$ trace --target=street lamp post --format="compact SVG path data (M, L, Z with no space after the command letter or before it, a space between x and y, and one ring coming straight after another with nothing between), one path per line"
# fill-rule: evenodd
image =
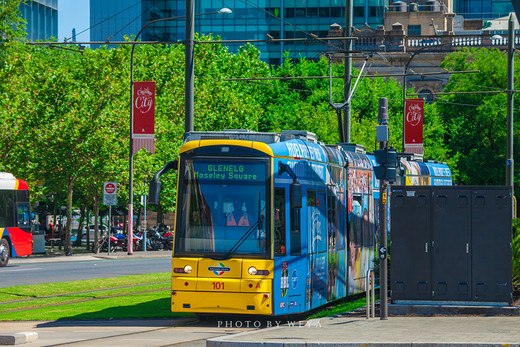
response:
M513 202L512 204L513 208L512 215L514 218L516 209L514 197L514 165L513 152L514 136L513 129L514 119L513 115L514 105L514 64L515 42L515 22L513 16L510 14L508 22L508 48L507 57L508 55L507 74L508 78L507 85L507 142L506 165L506 185L511 187Z
M130 256L133 252L133 240L132 236L133 230L133 148L133 141L132 137L133 131L133 103L134 105L133 95L134 79L133 81L134 52L137 41L144 29L153 24L158 22L171 21L179 19L186 18L186 23L190 22L191 31L194 31L194 17L197 16L217 14L224 13L231 13L232 11L227 8L223 8L220 10L215 12L211 12L193 15L193 11L186 16L182 16L162 18L150 21L142 27L134 39L132 46L130 64L130 127L129 178L128 230L127 239L128 237L128 253ZM193 124L193 87L194 83L193 76L193 70L194 66L193 61L193 35L192 33L190 43L186 42L186 62L185 73L188 69L188 65L190 65L190 76L191 80L189 88L190 88L190 96L188 99L188 90L186 90L186 110L189 103L192 111L191 116L191 124ZM186 36L188 39L188 26L186 29ZM188 7L188 3L193 1L186 1L186 7ZM188 50L188 43L192 47ZM188 82L186 82L186 89L188 89ZM190 60L190 64L188 64L188 56ZM186 75L186 81L188 81L188 76ZM189 50L191 54L187 54ZM188 113L185 117L188 118Z

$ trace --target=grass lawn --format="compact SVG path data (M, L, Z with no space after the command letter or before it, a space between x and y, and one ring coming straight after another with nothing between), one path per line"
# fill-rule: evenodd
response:
M191 314L171 313L170 308L170 273L159 273L157 274L138 275L57 283L0 288L0 321L35 320L93 320L116 319L152 319L186 317L195 317ZM347 312L365 305L365 298L340 303L332 307L328 307L313 314L310 318L318 318Z
M26 320L109 319L156 318L188 317L192 315L170 313L170 273L153 274L129 276L37 285L9 287L0 289L0 321L15 320Z

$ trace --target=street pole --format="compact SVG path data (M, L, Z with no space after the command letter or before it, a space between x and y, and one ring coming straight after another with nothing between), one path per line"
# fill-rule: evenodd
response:
M111 206L113 205L109 205L109 213L108 228L108 232L107 236L108 240L108 255L110 255L110 245L111 227Z
M146 229L147 224L146 213L146 204L147 196L145 195L143 195L144 208L144 212L143 229L142 237L143 245L143 252L146 252L146 235L147 227ZM145 183L146 185L146 182Z
M507 147L506 170L506 185L511 186L512 196L514 198L514 169L513 146L514 137L513 134L513 125L514 95L514 57L515 45L514 41L515 35L515 25L513 16L510 14L508 25L508 71L507 104ZM513 200L513 214L511 215L515 216L516 207Z
M133 120L134 116L133 109L134 100L133 91L134 84L133 75L133 67L134 57L135 45L136 44L132 45L131 56L130 83L130 132L129 139L130 137L129 148L129 192L128 215L128 223L127 242L128 246L127 250L129 255L133 255L132 248L132 242L133 238L131 236L133 225L133 153ZM144 28L143 27L136 37L134 41L135 42Z
M346 53L344 61L344 100L346 101L349 97L351 88L352 62L352 54L349 52L352 52L352 40L345 40L345 49ZM352 37L353 19L353 0L346 0L345 11L345 29L344 36L348 37ZM351 106L350 102L345 105L344 110L343 132L344 136L344 140L347 144L351 142L351 134L350 130L351 126Z
M185 136L194 130L194 56L194 0L185 0L185 7L186 12L185 27Z
M376 139L379 143L379 151L375 151L376 160L381 165L378 169L382 166L387 166L382 170L386 173L379 178L380 182L379 217L380 243L378 252L380 264L380 319L384 320L388 319L388 295L387 250L387 234L388 192L389 180L395 181L395 177L391 177L385 170L391 170L392 166L387 160L388 144L389 139L388 120L388 98L379 98L379 108L378 121L379 125L376 132ZM384 153L384 158L378 158L377 152ZM374 170L377 175L376 169Z
M134 57L135 47L138 39L145 28L152 24L159 22L169 21L186 18L186 51L185 55L186 67L185 76L186 82L185 86L186 90L186 129L191 129L186 131L193 131L193 107L194 65L193 61L194 33L194 5L193 0L186 0L186 16L169 17L153 20L144 25L140 30L132 43L130 73L130 137L129 166L129 185L128 224L128 254L132 255L133 241L132 235L133 229L133 140L132 136L133 132L133 90L134 82L133 77ZM222 8L220 11L199 14L196 16L226 13L233 13L229 8ZM190 6L190 11L187 10ZM190 25L188 28L188 22Z
M380 191L381 197L379 201L379 208L380 238L380 249L386 249L387 241L387 224L388 182L384 180L380 180ZM385 256L384 258L380 256L380 319L384 320L388 319L388 298L387 291L388 293L387 268L387 257Z

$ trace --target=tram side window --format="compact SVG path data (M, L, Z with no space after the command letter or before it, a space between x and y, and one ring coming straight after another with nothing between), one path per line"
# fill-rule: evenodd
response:
M301 222L300 224L301 216L301 208L291 208L291 217L290 221L291 225L290 236L290 249L291 247L290 254L292 256L297 256L301 255Z
M274 214L275 240L274 238L275 255L285 255L286 251L285 212L285 201L286 203L285 194L285 188L275 188L275 209Z

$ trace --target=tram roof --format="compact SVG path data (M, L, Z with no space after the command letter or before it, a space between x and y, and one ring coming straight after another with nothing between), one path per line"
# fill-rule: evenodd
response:
M333 145L326 145L318 141L316 136L313 132L285 130L281 132L254 132L249 130L239 129L216 131L202 131L190 132L186 138L184 150L206 144L216 144L219 140L226 144L233 140L243 142L247 141L265 143L272 151L272 155L282 157L287 157L333 163L343 166L348 162L350 167L372 169L372 164L366 155L366 151L362 145L347 143L341 143ZM190 146L188 143L190 142L194 143Z

